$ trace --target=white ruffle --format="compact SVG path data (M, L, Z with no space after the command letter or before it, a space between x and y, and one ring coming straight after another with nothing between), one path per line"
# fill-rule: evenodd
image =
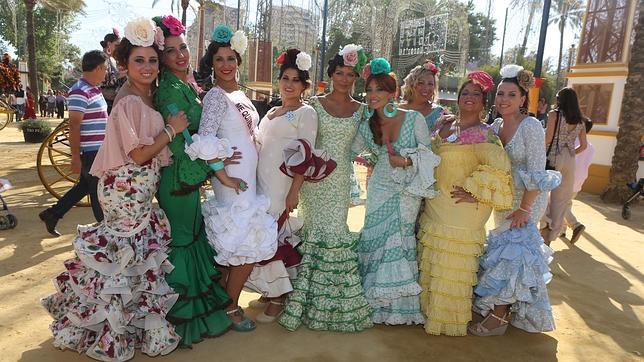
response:
M256 265L247 280L244 286L253 291L260 293L265 297L271 298L275 298L290 292L293 291L291 280L292 279L291 274L295 274L295 267L291 268L286 268L284 264L281 260L276 260L265 265Z
M203 160L224 159L231 157L234 151L233 150L228 139L221 138L217 138L214 134L210 135L203 135L195 134L191 136L194 142L189 145L186 143L185 148L185 152L193 161L198 158Z
M277 221L267 212L271 201L265 196L259 195L253 201L240 197L230 205L219 204L216 199L211 198L204 202L202 206L207 235L210 243L217 252L215 259L219 265L238 265L254 263L272 258L277 250Z
M436 196L436 192L433 186L436 181L434 174L434 169L440 162L441 158L435 154L423 144L419 144L417 148L408 148L400 150L400 155L404 157L408 157L412 160L412 165L408 167L394 167L392 173L392 180L397 183L404 185L404 192L414 197L432 198Z

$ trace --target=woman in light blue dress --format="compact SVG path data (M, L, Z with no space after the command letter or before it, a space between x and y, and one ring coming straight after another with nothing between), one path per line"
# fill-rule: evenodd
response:
M538 119L526 115L528 91L534 83L532 73L516 65L508 65L501 70L502 80L496 93L496 108L503 117L495 120L492 127L502 140L511 161L513 184L513 207L509 211L495 212L496 228L489 233L486 251L481 258L478 284L475 289L474 307L486 318L481 322L469 326L469 333L480 336L504 335L509 323L518 328L534 333L554 330L555 326L546 286L552 277L548 266L553 251L544 244L536 224L546 210L548 192L561 184L560 172L545 170L545 134ZM512 318L508 320L511 312Z
M420 308L419 296L421 291L418 281L418 269L414 228L422 196L428 197L433 195L433 169L438 163L438 158L428 148L430 143L429 130L421 114L414 111L399 110L393 101L397 82L389 75L390 69L388 62L381 57L370 62L366 85L368 113L360 125L353 148L354 154L367 150L378 157L368 186L365 222L358 243L359 266L365 295L373 310L372 319L374 323L393 325L402 324L423 324L425 320ZM427 182L414 183L421 178Z

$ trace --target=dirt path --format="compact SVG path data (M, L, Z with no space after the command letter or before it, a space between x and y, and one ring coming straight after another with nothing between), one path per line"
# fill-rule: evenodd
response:
M556 253L551 265L554 277L550 290L557 326L555 333L530 334L510 327L505 337L488 338L466 337L436 337L426 335L421 327L392 327L380 326L359 334L344 334L315 332L302 328L292 334L277 325L260 325L256 331L246 334L231 332L219 338L202 342L190 350L178 350L158 361L338 361L429 361L433 359L463 361L507 360L522 361L641 361L644 350L644 252L644 212L641 206L634 207L631 222L620 219L620 207L604 205L594 195L582 194L574 205L575 212L588 228L576 247L572 248L561 239L552 243ZM54 201L39 182L35 166L38 145L25 144L14 124L0 131L0 178L9 178L15 187L3 195L19 223L17 229L0 231L0 361L89 361L87 357L68 351L62 352L54 348L48 326L52 318L39 305L39 298L53 292L52 278L63 269L63 261L72 256L71 242L76 224L92 222L91 209L75 207L59 224L59 230L65 234L57 238L49 237L36 214ZM364 213L363 206L351 208L349 224L353 230L360 230ZM242 305L257 296L244 292ZM134 361L150 360L137 352Z

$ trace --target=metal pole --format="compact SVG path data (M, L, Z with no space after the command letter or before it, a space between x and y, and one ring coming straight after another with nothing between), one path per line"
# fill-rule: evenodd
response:
M323 8L323 25L321 43L320 67L318 80L323 80L324 78L323 74L324 68L324 63L326 48L326 30L327 26L328 4L328 0L325 0Z
M508 8L506 8L505 13L504 25L503 32L502 42L500 59L499 64L499 69L502 67L503 61L504 45L505 41L506 29L508 13Z
M551 0L544 0L542 19L540 30L540 34L537 52L534 73L535 77L541 77L542 66L544 53L545 43L548 24L550 7L551 7Z
M237 17L236 30L239 30L240 28L240 18L241 4L241 0L238 0L237 5Z

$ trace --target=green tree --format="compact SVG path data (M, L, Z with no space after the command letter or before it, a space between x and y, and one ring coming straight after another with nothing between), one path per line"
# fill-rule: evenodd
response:
M470 0L466 7L469 29L469 61L481 64L489 64L491 59L491 48L496 38L496 21L487 17L484 13L476 13L473 0Z
M41 6L46 9L58 11L82 11L85 5L83 0L24 0L25 9L27 46L29 75L29 82L35 99L39 98L38 71L36 57L35 29L34 24L34 12L38 10L37 5ZM35 102L36 112L38 109L38 103ZM40 28L40 24L37 24L37 28Z
M549 20L549 24L557 24L560 34L559 54L557 67L555 88L559 88L559 83L561 71L561 65L563 57L563 48L564 32L567 26L570 26L573 30L580 27L585 7L582 0L557 0L552 3L551 10L553 10L553 15Z

